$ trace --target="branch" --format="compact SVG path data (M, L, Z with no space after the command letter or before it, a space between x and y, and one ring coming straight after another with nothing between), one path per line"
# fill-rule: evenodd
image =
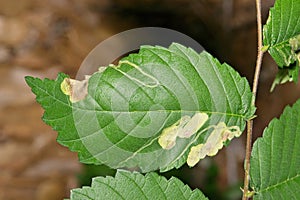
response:
M261 11L261 0L256 0L257 23L258 46L258 48L256 64L252 90L253 96L252 101L252 105L255 105L255 101L257 92L258 83L262 62L263 53L262 48L262 32ZM247 121L247 138L246 145L245 166L244 184L243 195L243 200L247 200L248 199L249 189L249 182L250 178L249 174L250 166L250 160L252 145L252 141L253 123L253 119Z

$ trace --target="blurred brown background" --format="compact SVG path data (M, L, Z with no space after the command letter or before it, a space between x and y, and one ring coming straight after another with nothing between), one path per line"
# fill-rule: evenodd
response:
M28 199L47 200L61 199L69 196L69 190L85 183L78 177L78 173L82 176L98 170L82 171L87 168L78 163L76 154L57 144L55 140L57 134L41 121L43 110L36 102L23 77L29 75L33 76L55 78L59 71L67 73L74 77L80 64L91 49L103 40L119 32L133 28L147 26L156 26L174 29L186 34L197 40L202 46L220 60L229 63L251 82L253 75L256 56L256 29L255 6L253 0L130 0L49 0L45 1L31 0L0 0L0 154L0 200ZM239 189L243 177L244 137L235 139L229 147L221 151L218 156L201 161L197 167L189 170L186 166L179 170L169 173L165 176L175 175L180 177L193 188L199 187L212 199L238 199L241 194ZM276 73L276 66L267 54L264 60L260 82L257 103L258 110L255 122L254 136L258 138L262 133L263 129L273 117L279 116L285 106L294 102L299 97L300 85L290 84L277 87L273 93L269 93L270 86ZM266 19L269 7L273 5L274 0L263 0L262 4L264 22ZM97 172L101 174L102 167Z

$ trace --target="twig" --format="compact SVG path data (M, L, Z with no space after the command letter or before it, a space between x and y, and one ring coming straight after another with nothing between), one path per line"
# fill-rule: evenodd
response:
M262 32L261 11L261 0L256 0L257 23L258 46L258 48L256 64L255 72L253 81L252 94L253 92L252 105L256 106L255 105L255 102L256 96L259 77L262 63L263 52L262 49ZM249 189L249 182L250 178L249 174L250 166L250 160L252 145L252 139L253 123L253 119L247 121L247 140L246 145L245 166L244 184L243 195L243 200L247 200L248 199Z

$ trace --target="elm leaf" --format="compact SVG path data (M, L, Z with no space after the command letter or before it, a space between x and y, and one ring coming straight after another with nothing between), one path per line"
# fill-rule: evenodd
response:
M147 172L156 170L167 171L173 168L179 168L186 162L191 148L199 144L205 144L217 124L222 123L227 131L229 127L238 127L239 133L234 135L238 137L245 127L245 121L253 116L256 107L251 106L252 95L248 82L227 64L222 64L206 52L198 53L191 49L175 43L168 48L156 46L142 46L139 53L130 55L120 61L118 65L110 65L104 70L96 72L85 80L80 82L72 80L64 74L59 74L56 80L42 79L27 77L26 81L36 95L36 99L45 110L43 120L58 132L57 142L78 153L81 162L91 164L104 164L112 168L137 167L143 172ZM228 142L234 137L224 137ZM80 91L84 91L84 95L80 95ZM219 144L217 150L224 145ZM219 142L225 142L222 138Z
M251 186L254 191L254 200L258 199L265 200L275 200L283 199L296 200L300 199L300 121L300 99L291 107L287 106L279 119L273 119L264 131L262 138L257 139L253 147L250 163L250 168Z
M201 192L200 190L196 189L192 191L188 186L183 184L179 179L173 177L168 180L164 177L152 172L145 175L135 172L131 172L122 170L118 170L114 178L112 177L97 177L93 179L91 187L84 186L83 188L79 189L75 189L71 190L71 194L70 199L73 200L89 199L98 200L106 199L107 200L116 200L120 199L127 200L144 200L161 199L172 200L176 199L185 200L208 200Z
M271 90L273 90L276 85L291 81L297 82L300 66L300 56L299 52L300 48L300 19L299 21L300 7L299 0L276 0L274 7L270 9L269 16L266 24L263 29L263 37L264 49L268 49L268 51L273 58L276 62L279 68L279 71L273 83Z

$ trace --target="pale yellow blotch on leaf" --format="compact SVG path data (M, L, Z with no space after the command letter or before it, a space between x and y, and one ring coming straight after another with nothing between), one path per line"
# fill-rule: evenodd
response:
M194 166L199 162L201 158L199 156L203 148L203 144L198 144L200 145L194 146L192 147L188 155L187 163L190 167Z
M179 127L183 124L186 124L189 119L190 121L190 117L188 116L183 116L183 117L171 126L166 128L163 130L161 135L158 140L158 142L163 149L170 149L175 146L176 142L177 134L178 136L178 131Z
M61 89L64 94L70 96L71 94L71 89L70 80L69 78L65 78L61 84Z
M289 40L289 43L293 51L294 50L295 51L299 49L300 47L300 34L294 37Z
M197 164L200 160L207 156L212 156L216 155L219 150L223 147L225 141L230 140L234 137L236 137L240 136L241 132L238 126L227 127L225 123L223 122L219 122L214 128L214 129L210 135L207 139L205 143L197 145L192 147L188 155L187 162L187 164L191 167L192 167Z
M300 53L298 52L300 48L300 34L290 39L289 42L291 48L291 52L288 58L289 59L285 58L285 62L287 62L286 64L288 65L289 64L295 60L299 62L300 62ZM290 78L287 80L292 81L292 78ZM297 52L299 53L296 53Z
M166 128L163 130L161 135L158 140L158 142L163 149L170 149L174 147L176 143L176 140L177 136L181 138L188 138L192 135L196 133L204 124L208 119L208 115L204 113L197 113L192 117L188 116L189 115L184 116L179 120L171 126Z
M98 72L101 73L105 71L107 67L105 66L101 66L98 68ZM110 66L109 65L109 67L110 67Z
M173 125L174 126L169 127L164 129L160 137L159 136L158 142L163 149L170 149L175 146L176 142L178 127Z
M185 124L182 125L184 126L179 127L178 132L178 137L183 138L188 138L192 136L193 134L197 133L197 132L204 124L208 119L208 115L205 113L197 113Z
M87 94L88 81L89 77L90 76L86 76L85 79L85 80L80 81L68 78L65 78L61 84L61 89L63 93L69 96L71 102L74 103L79 101L85 98Z

